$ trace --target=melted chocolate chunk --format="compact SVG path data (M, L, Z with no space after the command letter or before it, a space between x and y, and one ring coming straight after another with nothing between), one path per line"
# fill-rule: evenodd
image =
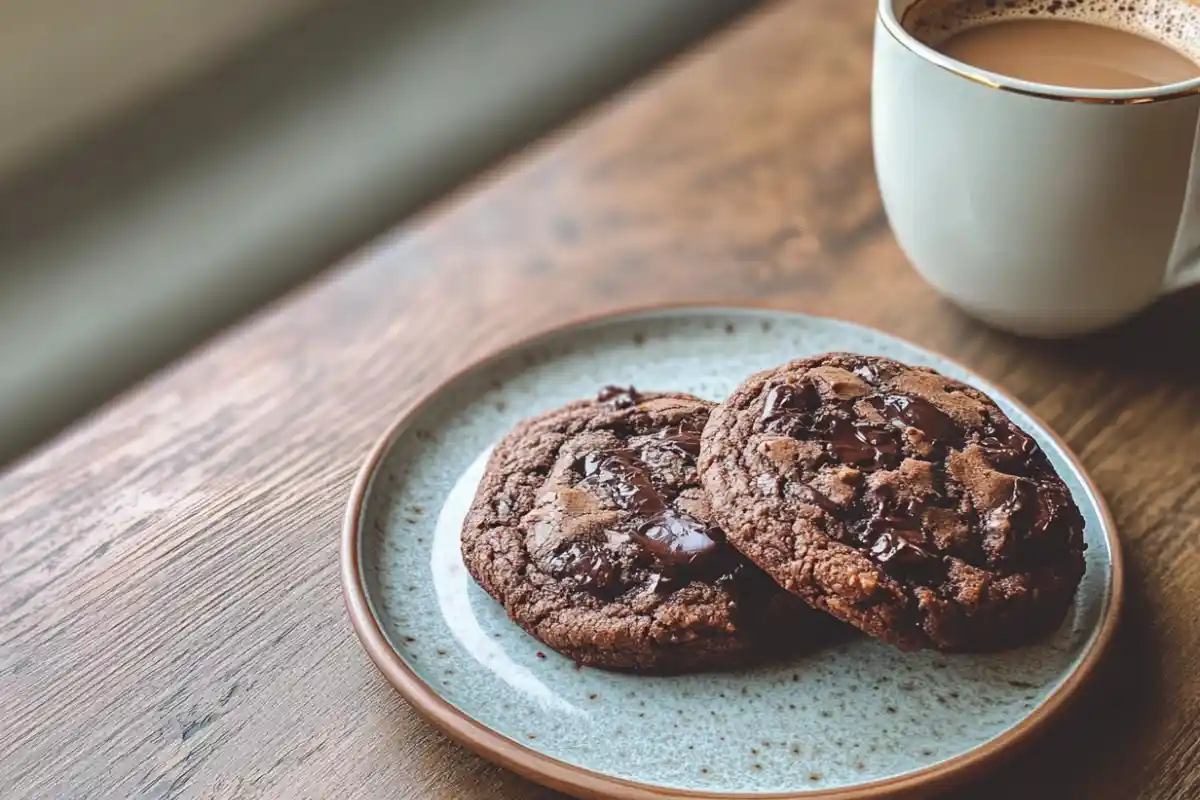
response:
M1011 518L1022 512L1035 513L1038 507L1037 496L1037 484L1025 478L1018 478L1014 481L1012 493L1000 508L1000 512Z
M992 541L990 560L994 562L1002 562L1013 547L1015 531L1028 530L1038 508L1037 485L1030 480L1019 478L1014 481L1011 495L1001 506L990 513L982 525Z
M864 468L893 467L902 453L896 431L877 427L859 417L854 409L854 398L820 408L820 397L811 383L798 384L782 384L772 387L767 393L760 421L764 430L799 439L825 441L825 450L839 462Z
M896 500L888 487L882 486L869 491L864 500L864 504L870 511L870 516L858 523L857 529L864 544L872 535L891 530L922 531L922 515L926 506L924 501L917 499L908 499L901 502Z
M662 442L664 447L674 451L682 456L694 459L699 456L700 448L701 431L682 424L674 428L666 428L659 432L657 439Z
M810 411L819 404L819 397L814 387L809 382L800 385L790 384L782 384L772 387L767 394L762 414L764 424L796 417L798 413Z
M899 431L910 426L922 431L930 442L942 440L948 444L960 441L963 433L955 421L931 403L921 398L901 394L875 395L866 399L890 425L879 427L862 418L855 408L856 398L850 398L818 408L821 399L810 383L775 385L768 390L760 419L763 430L796 438L824 440L828 453L842 463L868 469L893 468L902 459L903 451ZM854 372L865 379L875 381L879 377L871 366L860 366Z
M610 385L603 388L597 396L597 401L608 405L615 410L631 408L640 404L644 398L634 386L620 387Z
M1074 512L1064 489L1057 484L1041 481L1019 478L1014 485L1013 493L1001 507L1000 512L1011 520L1013 527L1025 532L1027 539L1036 539L1059 524L1072 528L1082 528L1082 523L1078 513Z
M635 452L628 449L617 449L600 452L587 453L576 466L584 474L586 483L604 489L618 506L642 516L653 516L667 508L666 502L658 492Z
M1029 461L1040 449L1031 437L1012 427L999 427L989 424L984 429L978 443L988 460L996 467L1015 474L1025 475L1029 473Z
M647 521L632 537L660 562L668 566L682 566L691 564L699 559L709 555L720 546L709 527L684 514L668 509Z
M1069 527L1082 529L1082 519L1077 509L1071 502L1064 487L1059 484L1043 482L1038 482L1037 507L1031 528L1037 533L1044 533L1059 521L1063 521Z
M599 592L609 592L621 588L621 569L600 546L592 542L573 542L552 558L550 563L551 573L557 578L572 577L580 587Z
M719 531L673 508L657 489L635 452L628 448L588 454L581 459L578 465L586 483L604 490L618 506L645 519L631 537L661 564L668 567L688 566L711 554L719 548L724 536Z
M820 398L814 386L809 383L801 384L782 384L774 386L768 391L764 404L761 419L764 430L795 438L805 438L803 434L812 429L813 421L811 412L819 407Z
M928 439L956 440L961 437L961 429L951 418L931 403L921 398L904 395L888 395L873 397L870 402L885 418L894 423L899 421L902 426L908 426L922 431Z
M870 515L860 518L848 528L855 537L859 547L865 547L868 555L888 571L894 573L908 571L916 565L928 570L942 557L926 548L938 549L929 541L924 529L922 517L927 504L924 500L914 498L898 501L889 487L880 486L868 491L861 503Z
M868 551L872 558L890 572L920 570L927 570L941 563L940 558L896 532L888 531L879 535Z
M824 431L814 431L828 440L827 448L840 462L862 468L892 467L897 463L901 454L901 448L895 432L873 426L865 420L834 416L829 419Z

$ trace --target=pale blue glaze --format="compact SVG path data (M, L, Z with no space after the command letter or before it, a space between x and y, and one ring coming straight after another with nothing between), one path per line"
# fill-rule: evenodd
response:
M452 704L505 736L560 760L625 779L667 787L730 792L793 792L846 786L918 770L978 747L1021 721L1074 670L1094 637L1111 601L1111 556L1100 512L1076 471L1051 437L994 389L934 355L891 337L844 323L787 313L717 310L660 311L591 325L524 347L461 378L437 397L396 440L377 472L364 507L361 559L370 605L388 639L414 671ZM1041 644L998 656L907 654L862 637L785 664L729 673L667 678L624 676L576 667L510 624L501 608L471 582L458 557L458 527L477 482L483 454L516 420L595 393L605 383L690 392L718 401L749 374L800 356L828 350L850 350L924 364L984 389L1044 447L1073 492L1087 520L1087 572L1072 613L1060 632Z

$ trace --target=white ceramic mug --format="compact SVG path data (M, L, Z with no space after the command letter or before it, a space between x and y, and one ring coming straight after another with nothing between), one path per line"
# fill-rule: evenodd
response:
M1024 81L973 68L923 45L901 27L900 18L916 0L880 0L876 24L872 103L872 126L877 175L889 223L910 261L934 287L970 313L998 327L1027 335L1064 336L1102 328L1140 311L1165 292L1200 280L1200 135L1200 79L1144 90L1104 91L1062 88Z

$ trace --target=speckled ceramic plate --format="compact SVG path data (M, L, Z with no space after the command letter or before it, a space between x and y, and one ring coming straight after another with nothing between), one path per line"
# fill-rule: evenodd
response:
M891 798L926 792L972 775L1036 731L1079 689L1112 636L1121 596L1120 557L1112 522L1096 490L1063 444L1016 402L953 362L881 333L838 321L783 312L704 308L675 308L604 318L548 333L469 368L400 420L370 455L353 490L343 538L342 573L351 620L372 659L407 700L450 735L473 749L539 782L581 797L649 798L686 797ZM508 621L501 607L474 584L459 559L459 530L491 445L521 418L594 393L605 383L685 391L718 401L750 373L804 355L835 349L877 354L928 366L983 389L1046 450L1086 517L1087 571L1072 612L1059 632L1040 644L1000 655L907 654L861 637L787 663L733 672L668 678L630 676L576 668Z

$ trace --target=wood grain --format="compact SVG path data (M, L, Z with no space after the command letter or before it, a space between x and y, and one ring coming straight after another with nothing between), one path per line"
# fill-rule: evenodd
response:
M119 400L0 478L0 792L6 797L250 797L555 798L440 737L399 700L368 662L346 623L337 580L337 534L352 475L370 445L396 415L468 360L572 315L662 300L753 301L862 321L948 353L1018 396L1065 436L1097 480L1119 522L1131 570L1130 604L1117 652L1074 713L995 776L960 797L1196 798L1200 790L1200 473L1200 369L1196 295L1179 297L1117 331L1072 343L1034 343L988 331L946 305L910 271L887 229L872 175L868 114L872 3L840 0L799 0L767 8L536 148Z

